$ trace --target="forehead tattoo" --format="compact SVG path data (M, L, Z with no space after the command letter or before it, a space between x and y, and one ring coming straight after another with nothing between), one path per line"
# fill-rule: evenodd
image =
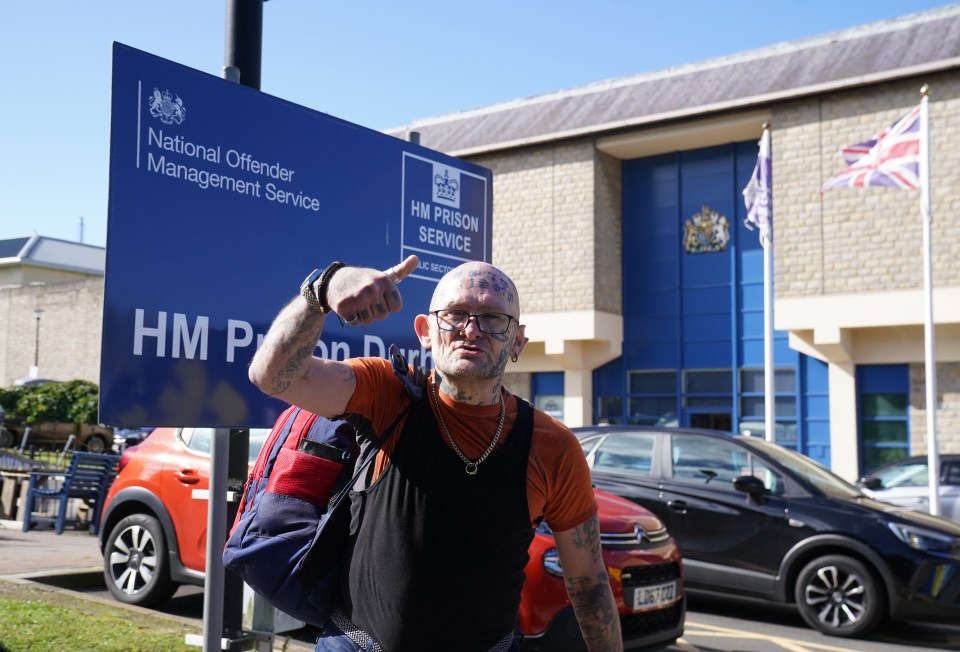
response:
M476 288L492 292L505 298L510 305L516 305L516 295L511 281L505 276L497 271L471 269L452 271L446 283L442 283L438 286L434 303L444 294L449 294L459 288L471 289Z
M473 270L467 273L467 287L478 287L485 290L491 290L497 294L504 296L512 304L514 301L514 296L511 290L511 284L504 276L490 271Z

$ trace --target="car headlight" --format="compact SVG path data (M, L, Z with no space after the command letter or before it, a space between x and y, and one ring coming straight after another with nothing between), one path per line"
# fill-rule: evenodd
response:
M948 555L960 558L960 539L944 533L908 524L892 522L886 522L887 526L896 537L915 550L931 552Z
M547 573L561 578L563 574L558 552L556 548L551 548L544 553L542 562L545 570Z

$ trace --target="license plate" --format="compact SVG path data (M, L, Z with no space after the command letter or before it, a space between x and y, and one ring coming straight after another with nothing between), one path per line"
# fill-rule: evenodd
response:
M636 611L645 611L659 608L675 602L677 595L677 581L659 585L634 588L632 609Z

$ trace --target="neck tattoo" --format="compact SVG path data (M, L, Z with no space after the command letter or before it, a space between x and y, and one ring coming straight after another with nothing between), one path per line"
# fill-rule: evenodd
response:
M437 394L437 384L435 381L432 386L432 394L436 407L437 415L441 425L453 449L466 466L465 470L468 475L476 475L479 466L493 451L501 434L505 418L505 406L502 391L499 396L501 409L499 423L495 434L490 444L484 453L476 461L471 461L461 452L444 420L441 410L440 403Z

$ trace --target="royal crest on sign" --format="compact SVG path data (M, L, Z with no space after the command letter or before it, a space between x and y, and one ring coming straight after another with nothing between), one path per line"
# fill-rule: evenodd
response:
M183 102L180 97L173 94L168 90L161 91L155 87L153 93L148 101L150 114L152 117L159 118L163 124L180 124L184 121L186 112Z
M699 213L695 214L685 222L683 243L686 251L690 253L704 253L721 251L725 249L730 237L729 221L726 217L704 205Z

